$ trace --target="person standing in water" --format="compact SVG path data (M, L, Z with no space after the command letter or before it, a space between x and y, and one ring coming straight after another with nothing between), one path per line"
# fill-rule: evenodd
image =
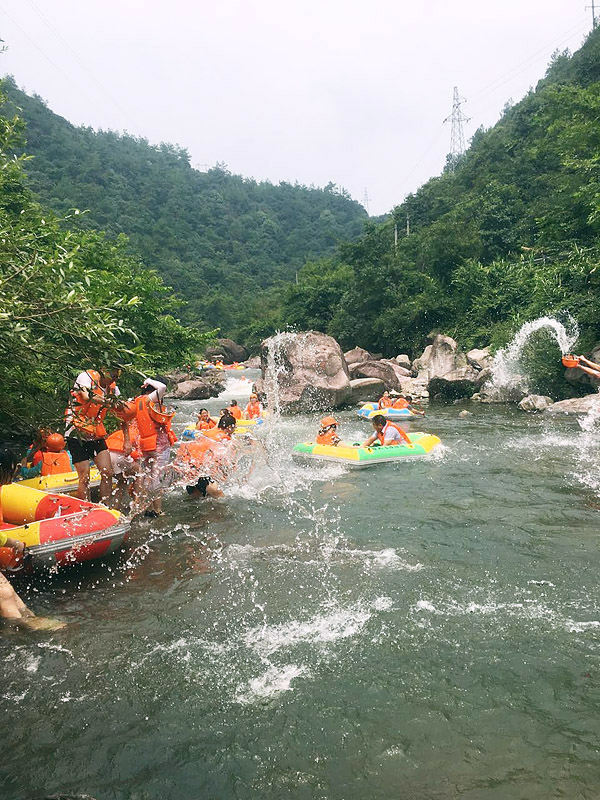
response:
M65 412L66 430L66 443L79 479L76 495L81 500L88 499L90 472L90 460L93 459L101 474L100 493L101 502L108 503L112 488L112 473L111 460L105 440L107 432L104 426L104 421L109 409L108 401L112 398L118 398L120 394L116 381L120 374L120 369L104 369L99 371L87 370L78 375L71 393L71 399Z

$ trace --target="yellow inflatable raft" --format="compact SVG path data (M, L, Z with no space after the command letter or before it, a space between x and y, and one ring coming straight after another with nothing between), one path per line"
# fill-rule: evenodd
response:
M78 476L76 471L66 473L62 473L21 480L17 482L19 486L29 487L43 491L64 494L68 494L76 492L78 485ZM89 486L92 488L100 485L101 475L97 468L92 467L90 471L90 479Z

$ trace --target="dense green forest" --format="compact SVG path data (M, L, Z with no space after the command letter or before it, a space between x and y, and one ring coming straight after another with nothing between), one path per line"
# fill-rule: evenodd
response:
M334 253L340 242L357 238L367 217L365 209L332 183L323 189L283 183L276 185L235 176L219 165L203 173L191 167L187 150L169 144L151 145L147 140L73 125L51 111L39 97L28 97L9 77L5 87L11 101L11 113L17 108L26 123L26 152L33 157L27 166L30 186L41 202L63 215L75 208L88 212L79 218L79 226L102 229L111 235L126 233L134 251L188 302L181 313L183 320L247 340L270 332L269 308L277 316L280 296L271 289L290 282L306 261Z
M281 322L301 328L318 327L334 335L346 348L357 345L389 354L421 351L432 328L456 336L464 346L503 345L521 323L545 313L572 314L580 323L583 347L600 340L600 115L600 30L594 31L576 54L556 53L544 79L520 103L506 108L500 121L489 130L479 130L454 170L449 168L408 197L383 224L369 224L360 240L342 245L336 257L311 262L300 271L297 285L290 286L284 293ZM411 232L394 247L394 224L403 232L409 215Z
M121 384L126 393L136 393L143 372L150 373L181 364L203 347L208 337L192 327L183 328L172 314L179 310L170 290L156 273L147 269L131 251L125 236L109 237L103 232L77 228L77 215L62 219L40 205L28 187L24 167L29 162L13 153L22 147L23 121L16 115L0 115L0 326L0 369L3 397L0 409L0 435L2 439L46 425L61 429L64 409L75 376L83 369L120 365L124 370ZM6 100L0 93L0 106Z

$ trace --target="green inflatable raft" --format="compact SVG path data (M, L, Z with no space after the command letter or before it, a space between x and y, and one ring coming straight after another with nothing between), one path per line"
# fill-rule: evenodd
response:
M293 457L297 460L313 460L343 463L354 468L364 468L375 464L411 460L425 457L429 455L441 444L441 440L435 435L421 432L408 433L411 443L400 445L363 447L359 446L348 447L327 445L319 445L312 442L297 444L293 450Z

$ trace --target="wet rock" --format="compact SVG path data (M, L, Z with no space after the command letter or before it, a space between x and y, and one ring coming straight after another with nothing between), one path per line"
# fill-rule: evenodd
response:
M475 391L478 374L474 368L467 365L446 373L442 376L431 378L428 384L428 389L431 396L440 398L446 400L471 397Z
M466 418L470 416L472 416L472 412L470 412L467 410L463 410L459 412L458 417L461 418Z
M205 348L205 357L209 360L222 355L224 364L231 364L235 362L239 363L244 361L248 358L249 354L246 348L230 339L226 338L218 338L214 344Z
M489 382L485 383L479 387L478 393L473 395L472 399L484 404L496 404L505 403L518 404L527 394L518 381L511 385L505 385L500 388L494 386Z
M427 388L428 382L426 378L421 378L417 377L415 378L406 378L401 380L401 391L403 395L410 396L414 399L419 399L423 400L429 398L430 394Z
M600 394L596 393L580 398L568 399L554 403L548 408L546 413L551 414L586 414L592 411L600 414Z
M168 396L175 399L186 400L202 400L217 396L224 390L226 383L226 379L224 375L220 374L212 374L208 376L191 380L186 380L177 384L174 389L168 392Z
M386 387L382 380L375 378L360 378L358 379L350 380L352 395L351 399L354 404L365 402L376 402L381 396Z
M528 395L521 400L518 405L518 409L528 412L542 412L547 410L554 402L551 397L539 395Z
M368 361L352 365L349 369L350 375L352 379L361 378L375 378L380 380L385 384L385 388L389 391L401 391L400 377L396 374L396 369L402 369L395 364L395 368L389 364L382 361Z
M473 349L467 352L466 356L468 364L478 370L485 370L491 368L493 361L493 357L490 353L490 346L482 349Z
M335 339L316 330L297 334L279 334L264 341L262 347L262 362L263 376L266 385L270 380L275 380L281 410L295 412L324 410L341 407L351 402L352 394L348 369L341 348ZM267 369L272 359L275 363L275 375L268 374Z

